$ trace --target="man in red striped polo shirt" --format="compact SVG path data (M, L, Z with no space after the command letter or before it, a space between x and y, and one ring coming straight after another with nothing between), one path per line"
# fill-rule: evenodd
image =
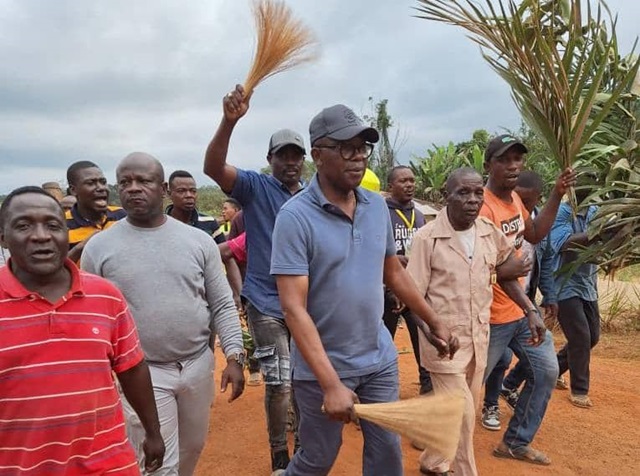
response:
M112 371L117 375L125 395L138 414L146 430L145 454L147 470L153 471L162 466L164 450L149 373L134 324L122 294L105 279L81 271L67 258L68 236L63 210L54 198L38 187L22 187L9 194L0 208L0 242L12 252L7 266L0 268L0 475L140 475L136 457L126 435L121 402L115 387Z

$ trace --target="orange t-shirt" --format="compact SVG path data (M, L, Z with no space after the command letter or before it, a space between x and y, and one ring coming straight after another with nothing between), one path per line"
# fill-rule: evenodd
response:
M525 221L529 218L529 214L517 193L512 192L512 203L507 203L500 199L485 187L484 194L484 202L480 214L493 222L506 236L510 242L514 244L516 256L520 256L524 237ZM490 324L502 324L512 322L522 318L524 314L520 306L510 299L497 283L493 285L493 299L491 307ZM518 279L524 288L524 277Z

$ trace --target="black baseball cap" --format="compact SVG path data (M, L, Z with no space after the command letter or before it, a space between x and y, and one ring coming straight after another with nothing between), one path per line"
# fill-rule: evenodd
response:
M335 140L341 141L348 140L360 135L368 142L374 143L378 142L379 138L378 132L375 128L365 125L361 119L348 107L342 104L338 104L324 109L312 119L309 128L311 146L317 140L323 137L328 137Z
M489 162L492 158L501 156L509 149L517 146L522 153L526 153L529 151L524 144L517 138L509 134L504 134L495 137L490 141L485 151L484 158L484 162Z

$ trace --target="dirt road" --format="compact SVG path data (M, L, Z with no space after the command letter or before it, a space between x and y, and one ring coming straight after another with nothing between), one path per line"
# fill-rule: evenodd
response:
M500 460L491 456L491 450L500 440L501 432L489 432L477 424L475 442L476 454L480 475L507 476L552 475L565 476L640 475L640 357L636 351L640 346L637 335L623 338L604 338L592 362L592 397L596 406L590 410L577 409L568 402L566 391L555 391L542 427L535 441L537 447L547 452L553 461L551 467L537 467L524 463ZM196 472L198 476L267 476L271 473L263 404L263 387L249 387L238 402L227 404L226 395L218 394L212 411L210 436ZM331 474L338 476L355 476L361 474L362 436L351 424L344 432L344 443L337 462ZM412 353L400 354L401 398L408 398L418 394L417 373ZM403 441L405 476L419 476L417 466L418 451L411 448L407 441ZM396 340L398 349L407 349L410 345L406 330L399 330ZM218 382L221 369L217 368ZM216 361L224 362L219 355ZM503 413L510 414L504 406Z

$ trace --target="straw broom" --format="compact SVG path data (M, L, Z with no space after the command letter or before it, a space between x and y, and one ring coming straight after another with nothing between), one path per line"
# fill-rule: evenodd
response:
M269 77L297 66L315 60L317 56L313 48L317 44L314 35L302 22L294 18L290 9L283 1L269 0L253 0L253 12L257 36L257 43L252 65L244 84L245 94L249 98L257 85Z
M464 396L452 394L421 397L389 403L365 404L355 404L355 412L357 416L403 436L423 447L450 460L454 459L457 449L460 435L464 405Z

